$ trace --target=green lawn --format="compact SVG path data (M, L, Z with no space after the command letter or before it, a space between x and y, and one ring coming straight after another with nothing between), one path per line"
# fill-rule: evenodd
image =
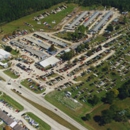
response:
M11 52L12 55L18 55L20 53L18 52L17 51L13 49Z
M32 91L38 94L44 92L45 90L45 88L43 88L43 90L38 89L38 85L39 85L37 82L32 80L32 82L30 82L26 79L22 81L21 84ZM29 87L31 86L35 87L32 89Z
M24 97L20 95L22 98L23 98L35 107L47 115L51 118L58 122L60 124L72 130L79 130L77 128L70 123L65 120L56 114L42 106Z
M49 79L57 77L59 75L57 73L53 73L53 74L47 77Z
M7 102L8 102L8 104L12 106L12 107L21 111L25 108L20 104L7 95L6 95L4 92L2 96L0 96L0 99L2 99Z
M36 122L39 124L38 130L51 130L51 127L46 123L39 118L37 116L30 112L27 112L29 113L25 113Z
M11 70L7 69L9 70L5 70L4 73L11 77L11 78L16 79L20 76L15 75L12 71L11 73Z

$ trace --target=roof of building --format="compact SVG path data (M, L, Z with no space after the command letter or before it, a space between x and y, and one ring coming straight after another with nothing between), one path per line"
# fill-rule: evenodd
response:
M50 57L38 63L45 68L46 67L50 65L52 65L52 66L59 62L60 60L53 56Z
M10 126L11 124L11 126L13 129L13 130L21 130L25 130L25 129L21 127L21 126L16 123L18 122L16 122L6 114L1 110L0 111L0 119L2 119L6 124ZM10 127L6 127L9 128L6 130L12 130L12 129L9 129Z
M11 118L6 115L8 114L6 114L2 111L0 109L0 118L8 125L9 125L13 122L15 121Z
M79 23L80 20L86 15L87 15L87 11L85 11L81 13L69 26L70 28L74 28L72 27L74 26L78 23Z
M99 11L97 11L93 13L90 17L84 24L85 28L86 27L99 15Z
M33 43L38 45L38 46L42 47L47 50L49 47L49 46L41 41L39 40L41 39L37 40L31 37L26 36L25 38L24 36L25 39Z
M46 59L47 55L46 54L38 50L35 50L30 47L29 46L24 44L24 43L16 41L17 40L13 40L10 42L14 45L24 49L29 52L43 59L45 57Z
M66 47L67 45L67 44L61 41L51 37L50 36L45 34L46 33L38 32L33 33L41 37L50 41L54 44L59 45L63 47Z
M95 32L97 32L101 26L105 24L108 19L113 13L114 12L110 11L108 12L107 12L103 18L92 30Z
M2 49L0 49L0 55L3 55L1 56L6 55L12 55L10 53Z

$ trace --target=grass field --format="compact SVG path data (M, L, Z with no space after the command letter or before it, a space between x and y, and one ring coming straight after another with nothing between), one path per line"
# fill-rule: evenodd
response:
M65 16L73 11L73 9L78 5L73 4L69 4L67 9L64 10L56 14L52 14L49 16L41 20L41 24L37 24L37 22L33 20L34 17L39 15L40 14L46 12L44 11L48 11L48 12L57 7L60 5L62 4L60 4L58 5L52 6L50 9L42 10L38 12L32 14L19 19L6 24L2 26L3 31L2 35L6 34L10 34L14 31L18 29L22 30L20 29L32 30L32 28L35 30L44 29L45 31L50 30L50 31L54 29L53 28L54 26L58 25L59 21L60 23L61 21ZM48 22L52 27L52 28L49 28L43 25L42 22ZM30 27L24 24L26 22L30 24L34 26L32 27ZM53 19L54 20L56 21L56 24L52 24Z
M57 91L53 92L52 92L46 95L45 98L45 99L55 106L59 108L59 109L63 111L68 115L84 126L87 128L89 128L89 130L93 130L93 128L85 123L83 121L81 118L84 114L92 109L92 105L91 107L88 103L88 105L84 104L83 105L81 108L75 110L71 109L69 108L71 107L66 107L65 103L64 106L62 103L58 102L56 98L55 97L55 96L60 97L59 95L61 95L61 92L55 92Z
M21 97L23 98L31 104L42 112L49 116L51 118L58 122L60 124L70 129L71 130L79 130L77 128L62 118L56 114L49 110L44 107L43 107L40 105L22 96Z
M25 113L36 122L39 124L38 130L51 130L51 127L46 123L39 118L35 115L33 113L27 112L29 113Z
M6 70L3 72L12 78L15 79L17 79L19 76L16 75L8 69L9 70Z
M38 83L37 83L34 81L30 82L26 79L22 81L21 84L32 91L38 94L44 92L45 91L44 87L43 90L38 89ZM30 86L33 85L34 89L31 89Z
M24 109L22 105L17 102L10 97L4 93L2 94L4 95L0 96L0 99L2 99L7 102L8 102L8 105L9 103L12 107L21 111Z
M49 79L57 77L59 75L57 73L53 73L53 74L47 77Z

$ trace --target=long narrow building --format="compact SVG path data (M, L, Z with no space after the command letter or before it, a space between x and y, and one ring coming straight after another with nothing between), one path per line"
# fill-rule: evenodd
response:
M86 11L84 12L83 12L74 20L73 21L69 26L69 28L72 28L70 29L74 28L75 24L76 26L78 22L79 23L80 20L84 17L85 17L85 14L86 16L88 12Z
M107 20L114 14L112 13L114 12L111 11L107 12L103 18L92 30L94 33L98 32L101 27L106 24Z
M93 13L89 18L83 25L86 27L97 17L100 13L101 12L97 11Z
M49 48L49 46L41 41L39 39L39 41L28 36L29 37L25 37L23 38L30 42L36 44L36 45L41 47L45 49L46 50L50 49Z
M36 35L39 36L44 39L49 41L53 44L63 47L66 47L67 45L67 44L59 40L53 38L48 35L44 34L45 33L36 32L35 31L34 36Z

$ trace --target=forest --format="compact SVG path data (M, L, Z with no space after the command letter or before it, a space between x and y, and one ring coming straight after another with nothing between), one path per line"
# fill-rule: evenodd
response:
M57 4L61 2L72 2L77 3L84 6L98 5L109 6L115 7L122 11L129 11L130 9L130 1L128 0L1 0L0 3L0 24L3 24L17 19L30 14L40 10L46 9L52 6L53 5Z
M130 0L68 0L68 2L74 2L84 6L87 6L98 5L96 6L100 5L107 6L105 7L109 6L118 8L120 11L129 11L130 9Z
M52 6L53 5L57 4L66 0L0 0L0 24L2 24L18 19L22 17L30 14L40 10L46 9Z

